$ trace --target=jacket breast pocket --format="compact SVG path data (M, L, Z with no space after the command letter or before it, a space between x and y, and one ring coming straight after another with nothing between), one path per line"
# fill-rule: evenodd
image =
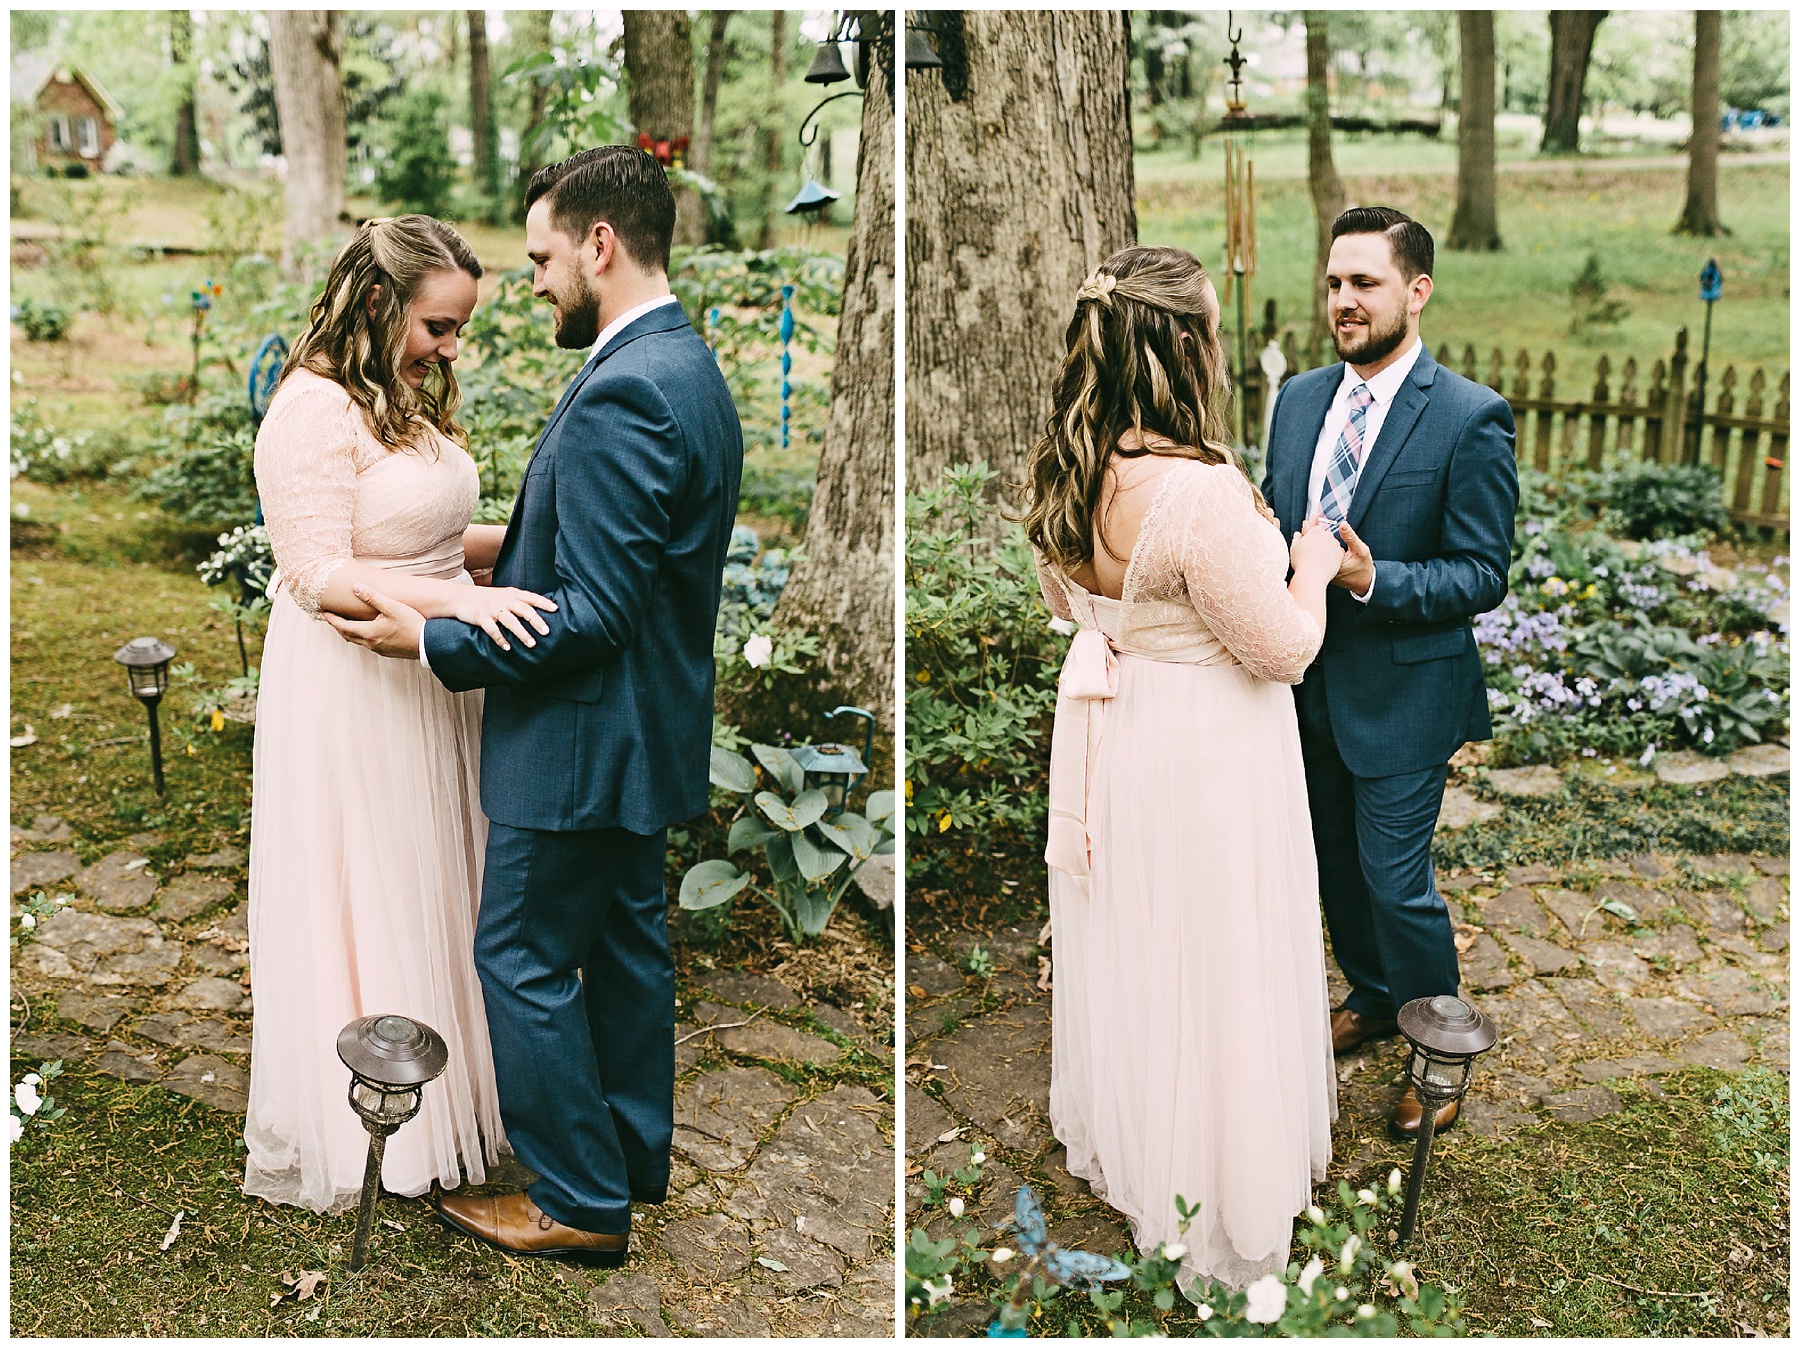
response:
M1440 471L1433 469L1391 472L1382 480L1381 487L1383 491L1403 488L1425 486L1436 482L1440 476Z
M1396 637L1392 639L1392 662L1400 665L1421 663L1454 657L1464 653L1472 636L1463 628L1446 631Z

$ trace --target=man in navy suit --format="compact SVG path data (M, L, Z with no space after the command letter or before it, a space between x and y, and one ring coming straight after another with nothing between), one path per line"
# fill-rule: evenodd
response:
M536 174L527 191L526 239L537 297L553 303L557 345L594 352L560 399L528 465L492 579L554 600L536 635L519 628L504 645L476 626L421 616L381 595L365 595L382 616L339 630L383 654L422 659L449 690L485 689L480 802L490 823L475 955L484 991L503 1120L518 1159L541 1177L528 1192L495 1197L443 1196L439 1211L452 1225L508 1251L617 1266L628 1248L631 1202L662 1202L668 1182L673 1118L674 975L667 937L663 868L667 826L706 811L714 678L713 631L742 468L742 434L732 398L711 354L668 289L667 272L676 206L661 166L637 148L611 146L579 153Z
M1334 221L1327 275L1328 310L1340 363L1300 375L1282 386L1273 412L1264 494L1291 535L1317 515L1334 524L1346 553L1328 600L1324 647L1295 692L1324 910L1335 956L1352 989L1331 1018L1335 1051L1396 1032L1397 1009L1415 998L1457 994L1459 974L1450 918L1433 880L1430 849L1451 756L1463 743L1492 735L1484 678L1469 619L1498 605L1506 592L1518 491L1512 415L1504 398L1437 365L1417 335L1421 314L1432 292L1433 241L1424 227L1392 208L1359 206ZM1416 1134L1423 1110L1409 1086L1392 1121L1397 1131ZM1437 1128L1454 1123L1457 1105L1439 1111Z

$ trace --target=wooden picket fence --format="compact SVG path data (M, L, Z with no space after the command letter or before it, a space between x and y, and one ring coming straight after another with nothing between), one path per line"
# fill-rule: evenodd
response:
M1440 364L1502 393L1515 413L1518 462L1554 476L1572 469L1612 469L1636 462L1708 464L1720 473L1731 515L1739 521L1785 532L1789 526L1787 462L1790 418L1790 375L1783 369L1774 380L1760 367L1742 379L1734 365L1708 376L1702 392L1685 327L1677 332L1672 356L1655 361L1645 378L1633 356L1616 369L1610 356L1599 356L1591 385L1558 380L1559 359L1553 351L1534 357L1523 349L1510 359L1496 346L1483 362L1473 344L1464 344L1459 358L1444 344L1433 353ZM1286 362L1286 377L1324 362L1297 341L1291 328L1277 338L1272 300L1250 353L1249 372L1240 384L1251 442L1260 442L1268 404L1266 383L1257 355L1276 341Z

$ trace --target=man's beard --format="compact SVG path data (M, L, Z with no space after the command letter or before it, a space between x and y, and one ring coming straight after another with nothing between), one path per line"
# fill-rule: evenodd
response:
M599 334L599 299L587 285L578 281L574 294L558 296L555 309L555 341L558 347L565 349L578 349L592 346Z
M1364 334L1360 342L1347 346L1335 327L1332 334L1335 350L1340 359L1356 365L1368 365L1381 361L1398 349L1407 336L1406 317L1403 309L1395 318L1392 325L1386 328L1378 327L1372 316L1368 319Z

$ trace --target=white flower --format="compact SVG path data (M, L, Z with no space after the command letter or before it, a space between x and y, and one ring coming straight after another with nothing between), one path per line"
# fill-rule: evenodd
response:
M11 1129L11 1141L16 1142L22 1137L24 1129L24 1120L16 1114L9 1114Z
M1355 1313L1357 1318L1362 1319L1372 1318L1376 1313L1375 1309L1372 1304L1364 1303L1358 1306Z
M1357 1198L1357 1202L1362 1205L1368 1205L1373 1206L1377 1200L1373 1189L1369 1188L1364 1188L1358 1191Z
M20 1113L28 1117L35 1115L42 1105L42 1101L37 1090L37 1080L34 1074L19 1083L14 1092L15 1101Z
M772 661L773 643L771 638L764 634L755 634L745 641L742 652L746 662L754 668L761 668L766 666Z
M1053 617L1049 622L1050 629L1060 635L1067 636L1073 634L1077 629L1077 624L1070 620L1057 617Z
M1200 1302L1196 1308L1197 1318L1203 1322L1210 1320L1213 1316L1214 1312L1212 1307L1204 1302Z
M1010 1248L1002 1246L993 1250L990 1256L990 1263L1001 1264L1008 1262L1014 1257L1013 1252Z
M1397 1167L1392 1169L1387 1181L1387 1191L1390 1196L1396 1196L1400 1193L1402 1185L1402 1176L1400 1171Z
M1657 748L1657 744L1652 742L1646 749L1638 761L1640 766L1647 766L1656 753Z
M938 1280L927 1280L922 1283L922 1288L928 1297L928 1306L935 1306L941 1301L947 1299L953 1292L953 1283L951 1277L947 1273Z
M1309 1205L1306 1210L1307 1218L1316 1225L1324 1225L1326 1221L1324 1212L1316 1205Z
M1285 1285L1275 1275L1271 1274L1261 1278L1248 1288L1248 1301L1244 1316L1250 1323L1269 1324L1278 1320L1285 1309L1287 1298Z
M1348 1300L1350 1295L1347 1288L1341 1286L1335 1289L1334 1298L1336 1301L1341 1302Z
M1314 1256L1300 1272L1296 1284L1304 1296L1310 1296L1314 1283L1323 1272L1322 1260L1318 1256Z
M982 1163L987 1159L984 1151L977 1150L971 1154L971 1162L978 1165Z
M1353 1233L1347 1237L1340 1254L1340 1269L1347 1273L1351 1270L1354 1264L1356 1255L1362 1243L1358 1235Z
M28 931L34 929L37 924L37 920L35 916L29 913L21 915L20 922L21 929Z
M959 1197L952 1197L947 1204L950 1215L954 1218L962 1218L965 1206L964 1201Z
M1175 1244L1164 1244L1161 1248L1160 1257L1169 1261L1178 1261L1184 1257L1188 1251L1188 1247L1180 1242Z

